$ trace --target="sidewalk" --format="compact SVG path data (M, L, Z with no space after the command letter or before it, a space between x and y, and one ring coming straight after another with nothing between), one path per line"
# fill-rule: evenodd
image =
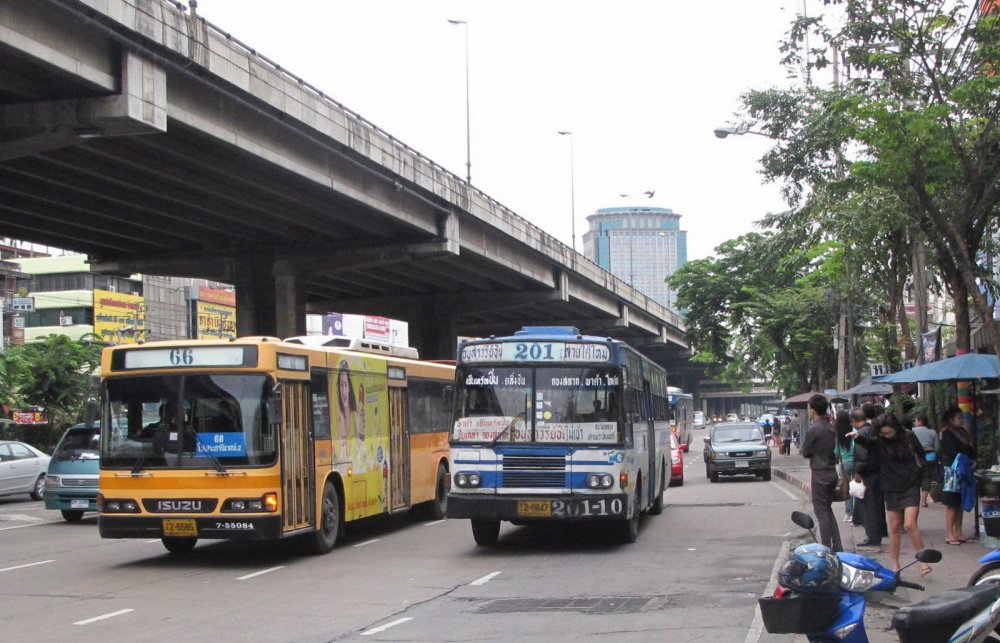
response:
M898 639L890 627L892 612L899 607L918 602L929 596L952 588L965 586L972 575L979 567L978 559L992 550L983 544L983 536L976 541L958 546L945 543L944 506L929 499L929 507L921 507L918 523L922 533L925 548L933 548L942 552L942 560L933 566L933 572L924 578L919 577L919 563L903 571L903 578L926 586L925 592L901 588L895 594L873 593L866 609L865 628L872 643L898 643ZM793 446L791 455L785 456L772 449L772 471L774 476L782 479L803 492L806 504L803 510L812 515L810 499L810 471L808 462ZM845 551L855 551L855 545L865 539L864 529L842 521L844 510L843 503L834 503L834 511ZM882 553L876 553L874 549L862 548L858 553L872 558L884 565L889 566L889 538L883 538ZM913 559L914 551L908 535L902 534L900 561L904 566ZM974 512L964 514L963 526L966 537L973 535L975 524ZM794 641L806 641L805 636L795 636Z

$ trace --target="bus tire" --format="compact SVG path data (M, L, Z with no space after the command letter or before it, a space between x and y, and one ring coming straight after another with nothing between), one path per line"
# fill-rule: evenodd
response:
M83 518L84 512L83 510L61 510L61 513L64 519L69 522L75 522L79 521Z
M447 496L450 489L450 477L444 464L439 464L436 481L435 492L435 497L431 505L431 514L434 519L439 520L446 518L447 510Z
M161 540L164 546L170 553L179 554L189 554L194 548L198 539L194 537L163 537Z
M638 537L640 513L640 499L638 489L637 491L634 504L632 517L620 520L618 526L619 536L623 543L628 544L634 543Z
M473 519L471 521L473 536L478 546L494 546L497 542L500 529L500 521L480 520Z
M655 499L649 510L649 515L662 515L664 504L664 492L666 485L666 481L669 475L664 462L661 466L663 474L661 477L661 483L659 487L659 491Z
M340 529L341 517L340 500L336 489L331 481L327 481L324 486L318 523L316 531L309 538L309 552L315 555L328 554L336 544Z

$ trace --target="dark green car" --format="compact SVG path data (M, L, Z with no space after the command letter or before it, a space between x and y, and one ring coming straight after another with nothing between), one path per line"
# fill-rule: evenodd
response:
M711 430L710 435L705 437L704 457L706 468L706 475L713 483L718 481L720 476L741 475L754 475L766 481L771 479L771 448L766 444L760 427L754 422L717 423Z

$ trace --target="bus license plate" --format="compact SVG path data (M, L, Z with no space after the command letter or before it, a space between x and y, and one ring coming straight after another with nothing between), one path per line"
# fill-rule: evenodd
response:
M543 517L547 517L551 516L552 510L550 501L523 501L518 501L517 512L519 516Z
M163 535L167 537L198 537L197 528L195 520L191 519L163 519Z
M735 463L735 467L738 468L748 468L750 463L746 460L736 460Z

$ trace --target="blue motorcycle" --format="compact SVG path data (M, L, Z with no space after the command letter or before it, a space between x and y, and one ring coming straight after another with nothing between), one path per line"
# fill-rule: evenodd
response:
M836 552L814 542L796 547L779 571L778 584L773 596L758 599L761 613L767 632L805 634L811 643L869 643L864 623L867 591L894 592L899 586L924 591L923 585L903 580L900 575L870 558L853 553ZM896 610L891 625L902 643L976 643L996 640L989 635L1000 623L1000 583L982 586L949 590L908 607ZM939 562L942 556L938 550L924 549L916 553L914 562L933 563ZM791 521L812 533L814 526L813 518L802 512L793 512Z
M968 586L975 586L985 584L995 584L1000 583L1000 550L995 550L978 559L981 566L973 575L968 582Z

